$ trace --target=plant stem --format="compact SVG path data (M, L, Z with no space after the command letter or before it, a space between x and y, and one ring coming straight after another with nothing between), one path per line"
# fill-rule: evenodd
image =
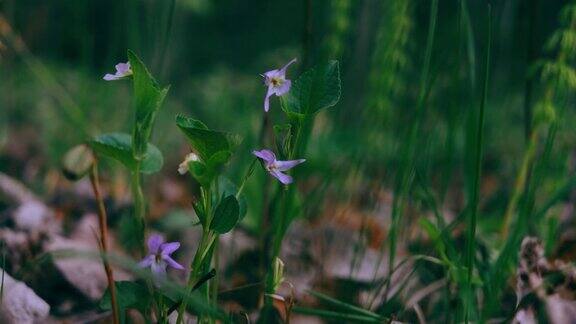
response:
M186 296L189 296L192 292L194 287L203 274L202 270L204 269L203 265L205 265L208 258L211 259L211 255L209 253L214 243L217 238L216 234L209 230L211 219L211 196L210 189L201 188L202 203L204 206L204 211L206 219L206 224L203 225L203 229L202 236L191 265L191 272L188 279ZM177 323L182 324L187 305L187 298L184 298L178 312ZM198 322L203 322L203 315L199 314ZM210 300L209 295L207 295L206 301Z
M253 174L257 160L255 157L250 165L243 179L242 180L241 184L235 196L236 199L238 200L243 191L245 184L252 174Z
M513 216L523 191L524 191L528 177L529 172L536 156L536 150L539 140L539 129L533 129L530 135L527 148L523 157L521 166L518 172L512 195L508 203L504 216L503 228L501 234L502 238L506 238L508 235Z
M435 41L435 36L438 8L438 0L433 0L430 7L429 18L429 24L426 47L422 71L415 119L407 135L407 145L403 147L401 154L404 162L402 167L398 174L397 187L394 194L391 219L392 217L389 233L389 239L388 276L390 280L388 280L384 292L384 299L386 299L390 288L396 253L398 229L408 193L413 179L417 149L418 133L424 114L424 106L429 90L429 80L432 52ZM376 279L385 250L382 248L379 255L373 275L373 283Z
M100 249L103 255L107 255L108 251L108 243L107 214L101 194L98 173L97 162L93 163L89 176L92 187L96 200L97 200L100 236ZM117 301L115 285L113 274L113 271L106 257L104 257L103 262L104 268L106 273L111 300L113 319L113 324L119 324L119 309Z
M466 254L465 265L467 269L467 274L465 294L464 313L464 321L468 324L470 317L470 312L472 304L472 283L475 255L475 241L476 229L479 201L481 170L482 172L482 163L485 114L485 109L487 98L487 92L489 80L492 29L491 24L491 7L489 3L488 8L488 39L486 55L484 82L482 92L482 96L477 123L476 134L474 172L473 188L471 200L469 208L470 212L467 227Z
M160 75L163 75L164 68L166 59L165 58L167 50L169 45L173 22L175 7L176 0L169 0L169 5L167 21L162 41L161 51L159 61L159 70Z
M143 193L141 185L140 162L138 162L131 175L131 185L133 198L134 210L134 216L140 228L139 247L140 251L139 252L141 256L144 255L145 251L144 235L146 226L145 225L145 221L146 207Z

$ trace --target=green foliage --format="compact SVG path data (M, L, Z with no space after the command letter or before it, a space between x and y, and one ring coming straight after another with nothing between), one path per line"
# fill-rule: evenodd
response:
M99 154L116 160L122 163L127 168L132 171L136 168L137 161L132 154L132 139L130 135L123 133L111 133L98 136L89 142L90 146ZM161 152L153 145L148 143L146 150L141 161L140 172L146 174L154 173L160 170L163 164L163 157Z
M331 107L337 104L340 98L341 92L341 87L339 65L338 61L333 60L325 64L319 65L307 71L294 81L291 90L287 95L286 103L283 108L289 116L297 116L301 117L314 115L322 109Z
M154 121L157 113L165 98L169 88L160 88L143 63L132 51L128 51L128 57L133 73L134 102L135 112L135 126L133 132L133 152L136 159L144 159L146 154L147 146L152 130Z
M218 191L213 191L212 197L213 201L217 201L221 197L226 197L232 195L237 195L239 190L238 186L235 184L228 178L224 176L219 176L217 181L217 185ZM239 222L243 219L246 214L247 210L247 203L245 195L241 194L236 197L238 201L239 207Z
M241 140L239 136L229 133L211 130L202 122L179 114L176 118L176 123L179 128L186 136L192 148L199 156L202 161L207 164L207 167L213 169L222 165L229 161L232 152Z
M330 7L329 11L330 17L329 25L330 23L329 34L326 38L324 45L327 57L332 58L337 58L341 57L345 49L346 40L351 24L351 17L350 13L352 8L352 0L334 0L330 2Z
M214 231L219 234L223 234L228 232L233 229L238 222L239 218L239 204L234 195L231 195L224 198L217 207L215 211L214 216L210 225L210 229Z
M368 108L371 112L378 112L376 121L380 122L386 113L391 112L394 105L406 89L406 79L405 75L407 70L410 66L410 59L408 51L408 44L414 23L412 21L412 8L411 1L407 0L393 0L380 3L382 14L378 28L376 47L373 53L371 66L369 96L370 100ZM368 118L375 118L374 114L370 113Z
M129 309L136 309L142 314L147 314L152 303L152 299L147 288L142 283L131 281L116 281L115 283L117 300L120 311L121 323L126 323L125 311ZM112 308L109 290L107 289L99 303L99 307L103 310L111 310Z

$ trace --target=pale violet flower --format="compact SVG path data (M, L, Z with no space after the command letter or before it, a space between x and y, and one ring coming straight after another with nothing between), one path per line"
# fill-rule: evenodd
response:
M264 109L267 113L269 110L269 99L272 95L281 96L285 94L290 90L291 86L291 80L286 80L286 70L289 66L298 60L294 59L280 69L273 70L266 72L262 75L265 84L268 88L265 99L264 104Z
M189 153L185 158L183 162L179 164L178 171L181 175L183 175L190 170L189 169L188 166L190 162L197 161L199 161L199 156L194 153Z
M133 74L131 67L129 62L125 63L120 63L115 66L116 70L116 74L106 74L103 78L104 80L109 81L119 80L129 76Z
M167 267L169 266L175 269L184 270L184 267L171 258L171 254L177 250L180 246L180 242L164 242L164 238L158 234L152 234L148 239L147 243L148 251L148 255L137 264L141 267L146 268L150 267L156 283L165 279Z
M284 161L277 160L275 155L272 151L267 149L264 149L259 151L253 151L253 154L259 158L264 162L264 166L269 173L276 178L283 184L289 184L293 182L293 178L290 176L282 172L286 171L292 168L301 163L305 162L305 159L292 160Z

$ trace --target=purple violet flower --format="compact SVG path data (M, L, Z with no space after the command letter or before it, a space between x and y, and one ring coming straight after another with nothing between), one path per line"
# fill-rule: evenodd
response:
M294 59L280 69L273 70L266 72L262 75L265 84L268 88L265 99L264 104L264 108L265 112L269 112L269 99L272 95L281 96L285 94L290 90L291 86L291 81L286 79L286 69L292 64L298 60Z
M253 151L253 154L262 160L266 169L270 174L276 178L282 183L286 185L293 182L293 178L287 174L281 173L290 169L301 163L305 162L305 159L282 161L277 160L275 155L272 151L267 149L264 149L259 151Z
M119 80L129 76L133 74L131 67L129 62L125 63L120 63L115 66L116 70L116 74L106 74L103 78L104 80L109 81Z
M138 263L139 266L145 268L150 267L155 279L157 280L161 280L165 279L166 275L167 266L180 270L184 270L184 267L171 258L171 254L177 250L180 246L180 242L164 242L164 238L158 234L152 234L148 239L147 243L148 249L148 255L143 260Z

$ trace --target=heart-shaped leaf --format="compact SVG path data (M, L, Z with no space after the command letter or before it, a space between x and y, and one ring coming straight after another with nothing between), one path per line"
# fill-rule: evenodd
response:
M117 160L130 170L134 170L136 165L136 160L132 153L132 139L130 135L123 133L111 133L98 136L88 143L99 154ZM161 152L153 145L148 143L140 168L140 172L147 174L154 173L160 170L163 164L163 157Z
M209 130L206 125L199 121L179 114L176 118L177 125L186 136L193 149L203 161L209 161L212 156L219 152L232 152L237 145L239 144L240 140L239 136L224 132Z
M222 234L226 233L233 229L238 222L239 218L239 205L234 195L230 195L225 197L216 208L213 219L210 225L210 229L217 233Z
M307 71L298 78L294 82L286 97L286 101L282 108L291 116L310 116L325 108L332 107L339 101L341 93L341 87L339 67L338 61L333 60L321 65L315 67Z
M134 103L135 109L135 127L133 135L134 143L134 156L140 157L146 154L146 146L149 140L156 115L165 98L170 87L161 88L154 79L143 63L134 52L128 50L128 57L133 73Z

